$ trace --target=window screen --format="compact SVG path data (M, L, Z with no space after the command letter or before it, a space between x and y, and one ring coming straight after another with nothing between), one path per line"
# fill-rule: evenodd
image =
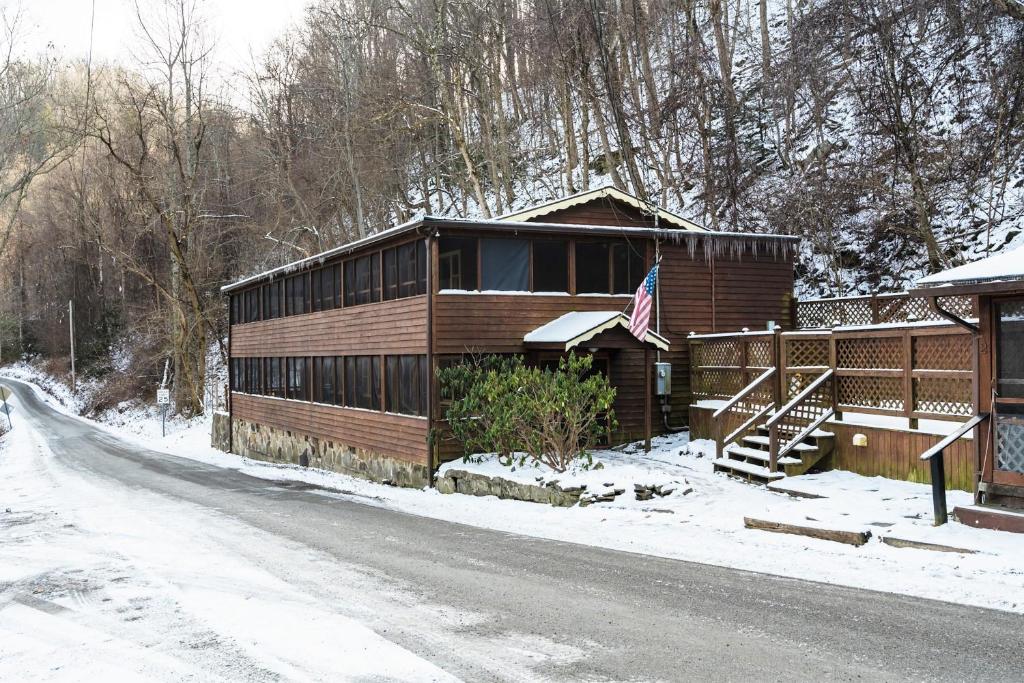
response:
M229 381L231 391L239 392L244 390L243 380L242 363L243 359L239 358L232 358L229 367L230 372Z
M281 317L282 281L278 280L264 286L263 291L263 319L273 319Z
M314 401L327 404L337 404L341 402L341 395L338 379L339 372L334 357L314 357L313 363Z
M568 249L566 241L536 240L533 244L533 271L534 275L533 292L568 292Z
M381 301L380 272L381 261L379 251L374 253L345 262L345 305L350 306Z
M245 385L245 392L252 394L261 394L263 390L262 383L262 374L261 369L262 363L262 359L258 358L245 358L245 372L246 376Z
M241 294L231 294L230 319L231 324L238 324L242 322L241 311Z
M421 355L403 355L401 356L387 356L386 361L387 383L387 408L389 412L413 415L426 415L428 380L426 357Z
M287 359L287 396L290 399L301 400L309 400L307 368L306 358L300 357L292 357Z
M286 315L293 315L305 313L309 310L307 306L306 273L288 278L285 282L286 296Z
M639 286L642 279L646 274L644 267L644 259L641 249L643 245L626 242L612 244L613 293L620 294L632 294Z
M333 309L338 305L339 269L337 265L330 265L312 272L312 299L314 311L321 311Z
M610 274L609 247L608 243L578 242L575 245L575 256L576 290L578 294L589 293L610 293Z
M383 294L384 300L392 300L398 298L398 261L396 249L389 249L382 252L383 264L383 277L384 281Z
M480 243L481 257L481 289L503 291L529 291L529 242L525 240L493 239L481 239Z
M474 290L478 289L477 278L477 240L473 238L446 238L442 237L439 241L439 270L438 277L440 289L469 290Z
M283 377L283 368L282 357L265 358L265 394L283 398L285 395Z
M345 405L351 407L380 410L380 358L376 356L347 356L345 360Z
M244 318L245 322L253 322L259 320L259 288L254 288L244 292Z

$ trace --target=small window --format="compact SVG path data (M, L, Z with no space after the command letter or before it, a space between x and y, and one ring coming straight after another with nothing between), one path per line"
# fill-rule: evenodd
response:
M242 314L244 322L254 322L259 320L259 288L255 288L243 292L243 302L244 310Z
M590 293L601 293L606 294L610 292L610 271L609 244L600 242L576 242L575 247L575 254L576 290L577 294Z
M285 279L286 315L295 315L308 312L307 279L306 273Z
M480 243L481 277L481 289L501 291L529 291L529 242L524 240L502 239L481 239Z
M427 391L429 386L426 357L421 355L403 355L401 356L388 356L386 360L387 382L387 408L389 412L412 415L425 415L427 408Z
M380 358L376 356L350 356L345 358L345 406L375 410L380 410Z
M238 324L242 322L241 309L241 294L232 294L230 301L230 324Z
M243 358L232 358L229 368L230 373L229 382L231 391L240 392L244 390L243 362Z
M439 243L439 267L438 280L440 289L461 290L474 290L478 289L477 278L477 240L473 238L440 238Z
M312 271L312 282L313 290L312 295L313 311L320 311L330 310L338 306L339 300L339 291L340 283L338 265L332 265Z
M389 249L382 252L383 264L383 276L384 280L383 295L383 300L393 300L398 298L399 285L397 249Z
M633 294L639 286L646 273L644 269L644 258L640 249L643 245L627 242L611 244L612 254L613 288L612 293L619 294Z
M399 297L408 297L417 295L418 283L418 265L416 251L416 242L403 245L397 248L398 271L399 283Z
M300 357L292 357L287 359L287 396L289 399L309 401L309 391L306 358Z
M344 265L345 285L345 306L360 305L380 301L381 294L380 281L380 253L376 252L369 255L346 261Z
M568 247L566 241L542 240L535 240L533 244L533 292L568 292Z

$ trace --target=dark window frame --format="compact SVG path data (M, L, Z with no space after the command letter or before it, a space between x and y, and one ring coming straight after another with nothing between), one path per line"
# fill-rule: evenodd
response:
M344 306L348 307L381 302L381 251L376 251L371 253L347 260L343 262L344 294Z
M390 413L425 417L427 410L427 393L429 389L429 380L426 355L419 355L390 355L385 357L386 388L385 392L386 402L386 411Z
M377 411L381 411L381 377L380 356L374 355L362 355L358 356L345 356L344 371L344 403L346 407Z

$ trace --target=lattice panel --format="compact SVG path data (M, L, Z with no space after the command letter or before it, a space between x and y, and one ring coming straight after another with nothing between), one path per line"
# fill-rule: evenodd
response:
M904 407L902 379L895 377L878 377L842 376L837 379L838 404L858 407L871 408L903 413Z
M946 310L963 318L969 318L978 316L975 309L974 298L967 296L957 296L955 297L940 297L939 303Z
M913 369L962 370L970 371L972 367L972 349L969 335L945 335L941 336L919 336L913 338Z
M694 372L693 378L693 386L691 390L696 397L702 399L730 398L739 392L745 385L742 373L738 370L704 369Z
M1024 474L1024 420L1016 417L998 416L996 426L996 467L1000 470L1020 473Z
M798 302L797 309L797 325L801 328L807 328L832 327L837 319L837 315L832 300L812 300Z
M825 339L812 339L790 338L784 340L786 350L785 361L788 368L803 367L828 366L830 362L829 353L829 341Z
M828 411L832 406L831 399L833 378L825 381L807 397L791 409L781 420L778 424L779 430L782 437L780 445L783 449L787 445L800 433Z
M970 378L961 379L955 378L915 378L913 382L914 388L914 411L956 416L973 416L972 383Z
M883 323L898 323L914 321L942 320L924 297L913 297L903 294L866 297L835 298L801 301L797 304L797 325L801 328L833 327L839 325L865 325ZM944 308L963 318L976 317L972 297L943 297L940 302Z
M762 339L747 342L747 365L751 366L764 368L773 367L775 363L774 358L774 347L773 340L769 339Z
M704 342L696 347L701 350L697 353L696 366L741 366L741 341L730 339Z
M795 373L787 373L786 378L786 401L790 400L802 391L822 373L815 373L797 372Z
M867 337L865 338L849 338L837 340L837 368L884 369L902 369L904 360L903 345L902 339L898 337Z

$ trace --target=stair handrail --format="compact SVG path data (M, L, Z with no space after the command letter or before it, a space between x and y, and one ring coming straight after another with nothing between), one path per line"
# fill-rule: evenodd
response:
M778 458L787 453L801 440L812 432L834 412L834 407L818 418L787 445L786 449L780 454L778 434L778 423L809 396L815 392L819 387L834 376L834 369L828 369L802 390L792 399L782 407L764 424L769 430L769 469L774 472Z
M990 418L990 413L980 413L973 417L939 442L927 450L920 456L920 460L930 462L933 505L934 525L939 526L946 523L948 517L945 492L944 450L983 422Z
M765 382L773 377L776 372L776 367L771 367L766 370L712 414L714 425L716 448L716 458L721 458L725 441L730 440L747 429L752 423L759 419L774 406L774 399L769 405L757 412L737 429L730 433L727 437L723 437L724 421L718 419L723 415L733 409L737 404L755 391Z

